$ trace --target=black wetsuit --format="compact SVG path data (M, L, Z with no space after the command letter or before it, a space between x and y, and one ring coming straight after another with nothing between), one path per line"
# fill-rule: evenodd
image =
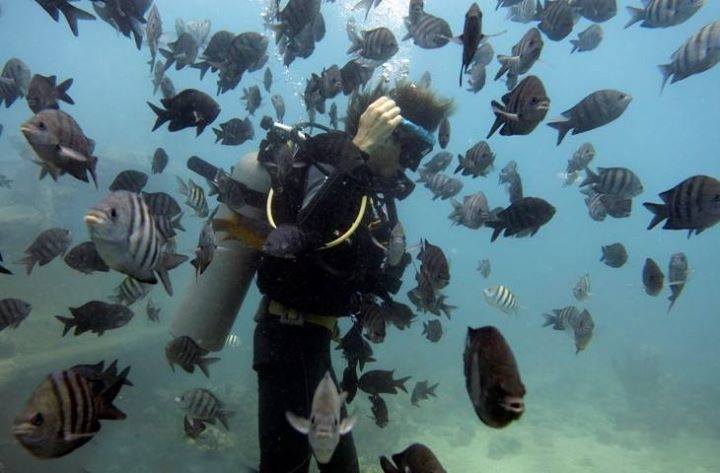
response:
M258 374L259 390L259 431L261 452L260 473L307 472L312 457L306 437L292 428L286 419L286 410L309 419L313 391L328 370L337 381L331 362L330 350L331 332L325 327L309 323L297 327L282 323L279 316L267 314L265 303L259 310L254 338L254 368ZM350 315L356 295L368 292L375 282L385 254L372 241L368 225L372 212L368 209L362 223L348 241L334 248L309 252L294 259L285 259L263 256L257 274L258 287L265 297L264 302L271 300L300 311L324 316L341 317ZM295 158L308 163L322 162L335 171L328 180L315 179L311 165L291 189L283 185L283 192L276 204L276 218L286 222L302 222L301 227L326 233L328 228L340 225L345 230L358 214L358 203L367 190L368 171L364 163L366 157L344 134L317 135ZM351 433L343 435L330 463L319 466L322 472L354 473L360 471ZM313 180L323 184L313 188ZM308 188L315 189L308 198ZM347 415L343 407L343 417Z

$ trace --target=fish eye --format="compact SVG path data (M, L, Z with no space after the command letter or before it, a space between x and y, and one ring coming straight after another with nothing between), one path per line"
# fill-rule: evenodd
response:
M111 208L110 214L113 219L117 218L117 212L115 208Z
M44 122L42 121L40 121L38 125L38 128L41 130L45 130L46 128L46 126Z
M619 98L621 99L619 100L623 100L627 97L626 96L625 94L621 94Z
M30 421L31 424L35 426L40 426L42 425L44 421L44 417L42 413L36 413L32 418Z

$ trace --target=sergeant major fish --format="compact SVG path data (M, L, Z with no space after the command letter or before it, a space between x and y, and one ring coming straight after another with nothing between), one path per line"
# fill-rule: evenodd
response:
M586 299L590 295L591 279L589 273L586 273L580 278L573 289L573 295L577 300L582 301Z
M70 104L74 104L73 99L66 93L73 83L73 79L68 79L56 86L57 76L43 76L36 73L30 81L26 96L27 104L34 114L46 109L59 109L58 101L60 100Z
M491 306L494 307L507 314L517 314L520 306L516 296L506 287L502 285L493 285L483 290L483 294L487 303Z
M603 39L603 30L600 25L594 24L578 34L578 39L570 40L573 47L571 54L577 51L582 52L590 51L595 49L599 46Z
M190 336L181 336L175 338L166 345L165 350L165 354L168 362L173 372L175 371L174 367L176 364L189 373L194 373L195 365L202 371L205 376L209 378L209 373L208 369L209 365L220 360L220 358L213 357L207 358L208 351L202 348Z
M665 28L678 25L686 21L691 17L705 4L705 0L643 0L644 8L627 7L631 17L625 27L627 28L638 22L642 22L641 26L645 28Z
M187 199L185 203L193 209L198 217L204 218L208 217L209 211L207 200L203 188L196 184L192 179L188 179L187 185L182 179L177 176L178 186L178 192L187 197Z
M669 297L670 304L668 308L668 313L669 313L678 297L680 296L688 279L689 271L688 263L686 255L681 252L672 255L670 259L668 271L669 277L669 286L672 294Z
M661 92L665 87L668 81L672 84L691 76L708 70L720 62L720 21L716 21L702 28L673 53L670 63L658 66L663 77Z
M497 59L501 66L494 79L497 80L507 73L508 88L512 89L517 81L518 77L528 72L537 61L541 55L544 45L540 32L537 28L530 28L523 36L519 42L512 47L511 56L502 55L498 55Z
M542 327L551 326L555 330L564 331L569 335L573 337L576 348L576 354L585 349L589 343L592 337L594 328L594 323L590 314L587 310L579 311L575 306L570 306L560 309L554 309L552 314L543 314L546 320Z
M6 298L0 300L0 332L6 328L11 327L14 329L18 328L21 322L26 319L32 310L32 305L20 299L14 298Z
M605 263L608 267L617 268L622 267L627 262L628 256L627 251L622 243L614 243L602 247L602 255L600 261Z
M608 124L621 116L625 111L632 100L632 95L616 90L606 89L594 92L583 99L576 105L562 113L562 118L551 122L547 124L558 131L557 146L561 143L568 132L572 130L573 135L586 132Z
M502 104L496 101L491 102L492 110L496 117L495 121L487 137L488 139L499 129L502 136L516 135L526 135L532 132L545 117L550 105L550 100L540 79L532 75L523 79L513 90L502 97Z
M18 261L19 264L24 264L28 275L30 275L35 265L43 266L49 263L57 257L65 255L72 241L71 234L69 230L58 228L46 230L39 234L33 242L25 251L26 257Z
M222 401L215 396L210 390L200 388L184 392L181 396L175 398L175 402L186 411L188 417L194 419L213 424L218 421L227 429L229 429L228 421L230 417L234 415L233 411L227 409Z
M701 175L697 175L686 179L674 187L660 194L662 202L661 204L647 202L642 204L653 213L653 218L647 229L651 229L666 219L663 228L672 230L687 229L689 238L693 233L699 234L717 223L720 219L720 181L712 177Z

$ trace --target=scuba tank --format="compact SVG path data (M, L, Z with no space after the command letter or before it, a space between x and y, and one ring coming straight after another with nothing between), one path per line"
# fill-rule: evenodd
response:
M188 336L192 338L203 348L210 351L218 351L222 349L255 275L260 257L260 250L236 239L228 239L221 244L223 248L215 257L207 269L190 283L172 321L170 332L173 337ZM189 158L188 167L206 177L211 185L218 182L231 181L236 185L242 185L259 196L266 196L270 188L270 177L257 160L257 152L244 155L233 170L231 176L198 158ZM221 204L214 219L232 220L241 217L244 221L265 223L265 206L257 204L265 199L256 199L250 202L233 202L220 198ZM223 231L217 231L218 241L223 241Z

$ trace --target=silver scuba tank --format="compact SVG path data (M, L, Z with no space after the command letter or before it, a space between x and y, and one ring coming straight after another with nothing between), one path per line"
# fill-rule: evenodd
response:
M260 251L238 240L229 239L221 243L222 251L217 254L206 271L191 282L173 319L170 330L172 337L190 336L203 348L210 351L218 351L222 349L252 282L259 263ZM269 192L271 184L269 175L257 160L257 152L252 152L242 157L233 170L232 177L252 190L265 194ZM262 222L266 221L265 209L245 204L231 210L227 205L221 204L215 219L230 219L235 211L246 219ZM218 241L223 241L223 232L217 232Z

